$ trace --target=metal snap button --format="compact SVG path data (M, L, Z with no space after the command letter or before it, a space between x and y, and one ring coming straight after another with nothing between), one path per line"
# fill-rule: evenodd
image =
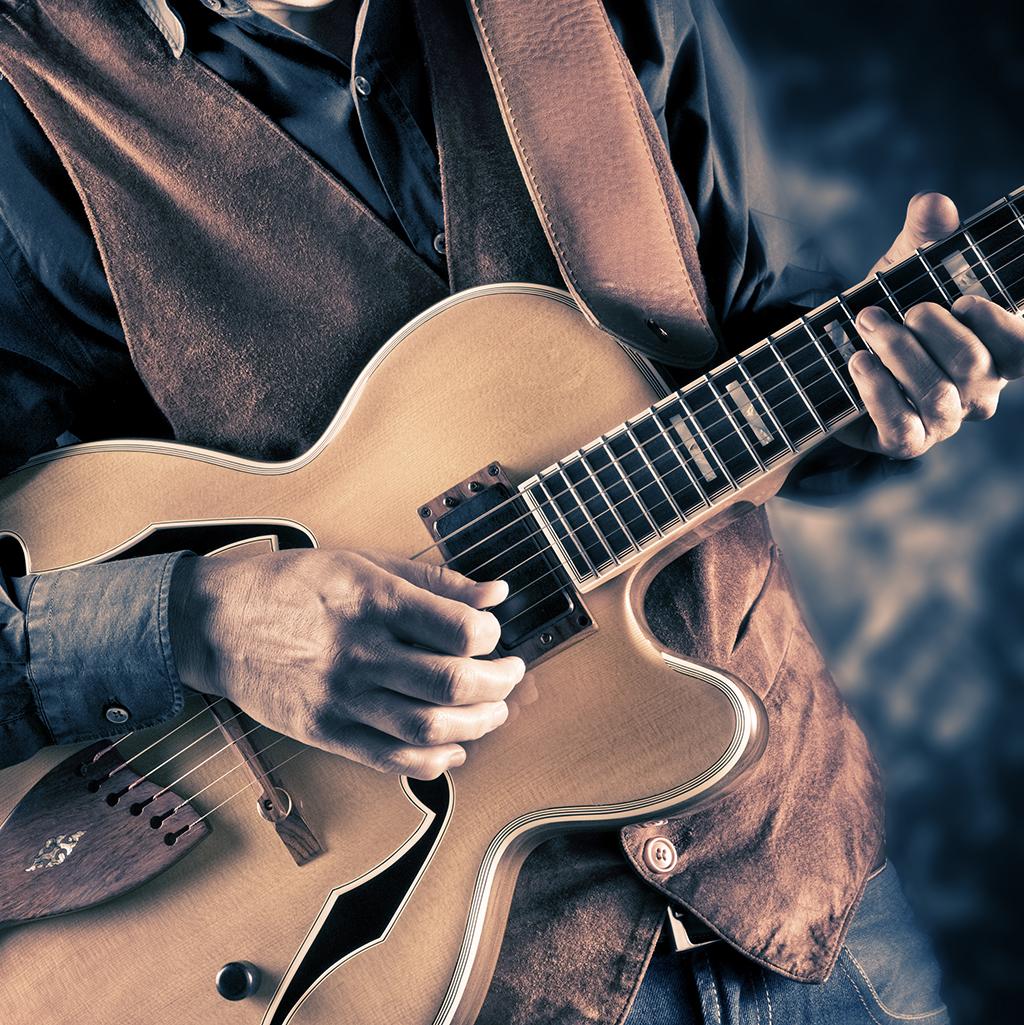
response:
M433 247L438 254L442 255L446 255L446 239L445 234L442 232L436 235L433 240Z
M372 91L372 86L368 79L361 75L357 75L354 79L354 86L358 95L364 98L369 97Z
M678 862L678 855L675 847L670 840L662 836L650 838L645 844L643 850L643 859L646 866L652 871L658 873L665 873L671 871Z
M120 725L128 721L130 715L127 709L118 705L109 705L104 709L105 718L111 723Z
M220 12L224 6L223 0L202 0L202 2L209 10L216 12Z

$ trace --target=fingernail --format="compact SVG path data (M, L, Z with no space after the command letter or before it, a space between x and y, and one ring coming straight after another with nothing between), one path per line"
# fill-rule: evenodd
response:
M868 307L858 315L856 323L860 330L870 332L876 330L884 326L890 319L883 310L877 307Z
M978 303L980 297L973 295L963 295L952 304L952 310L956 313L960 313L968 311Z
M467 755L465 749L461 749L454 754L453 754L449 762L449 768L454 768L460 766L465 763Z
M480 582L475 585L479 588L492 587L496 587L502 590L502 597L494 604L499 604L507 598L510 590L508 582L503 580L499 580L488 582Z
M851 372L855 374L868 374L871 356L866 352L859 351L853 354L848 362L848 366Z

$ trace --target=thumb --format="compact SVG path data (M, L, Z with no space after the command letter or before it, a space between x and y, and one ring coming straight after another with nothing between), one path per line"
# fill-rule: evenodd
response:
M957 208L950 198L940 193L918 193L910 201L904 226L887 253L872 269L872 273L884 270L912 256L916 249L951 233L957 229L960 222Z

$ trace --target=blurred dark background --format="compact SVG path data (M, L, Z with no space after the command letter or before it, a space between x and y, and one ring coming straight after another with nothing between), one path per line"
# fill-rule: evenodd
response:
M840 684L872 742L888 783L888 852L944 966L946 999L957 1023L1020 1021L1023 987L1020 915L1024 909L1024 786L1024 628L1024 386L1023 382L1007 387L996 419L966 428L924 458L920 470L824 510L775 501L771 513L808 614ZM1017 2L931 0L903 3L718 0L749 65L785 185L852 285L885 250L902 224L907 200L915 192L935 189L953 196L965 217L1024 183L1024 6Z

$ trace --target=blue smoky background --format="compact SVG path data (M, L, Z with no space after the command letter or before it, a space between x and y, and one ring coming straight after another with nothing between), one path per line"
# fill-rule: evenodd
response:
M959 1024L1017 1020L1024 983L1019 942L1024 901L1024 691L1024 381L1006 387L995 420L965 425L960 434L923 457L919 470L822 510L775 500L770 511L809 619L849 702L872 742L886 779L888 851L922 923L931 933L944 970L946 1001ZM977 0L969 5L940 0L895 3L719 0L751 73L785 188L852 285L886 249L903 222L906 202L916 191L937 190L951 195L964 218L1024 183L1024 8L1018 3Z

